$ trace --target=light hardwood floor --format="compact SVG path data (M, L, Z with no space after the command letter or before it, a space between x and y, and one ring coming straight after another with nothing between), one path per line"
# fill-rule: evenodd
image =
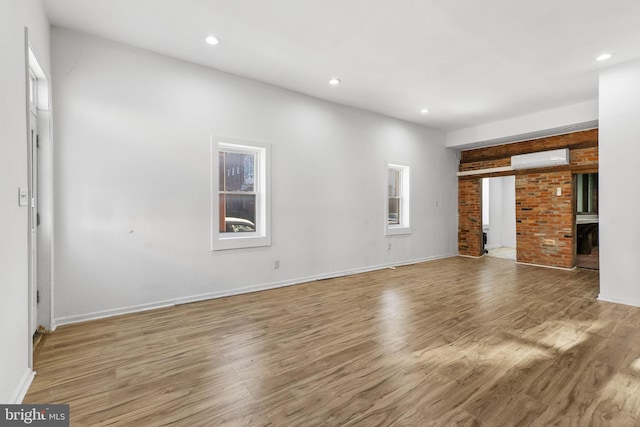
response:
M423 426L432 425L505 426L513 425L620 426L640 425L640 309L598 301L598 272L585 270L563 271L515 264L509 260L485 257L481 259L454 258L163 309L61 327L47 339L35 362L37 375L24 403L70 403L72 425L179 426L248 425L252 426L375 425Z

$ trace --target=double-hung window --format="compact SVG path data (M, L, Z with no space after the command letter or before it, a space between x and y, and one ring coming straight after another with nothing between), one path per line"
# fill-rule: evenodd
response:
M216 250L263 246L270 246L270 224L269 215L270 211L269 178L269 145L227 138L221 138L213 143L212 175L213 187L212 214L212 249Z
M387 235L402 234L407 234L411 233L410 220L410 179L409 166L395 163L387 162L386 166L387 176L386 209L386 218L385 231Z

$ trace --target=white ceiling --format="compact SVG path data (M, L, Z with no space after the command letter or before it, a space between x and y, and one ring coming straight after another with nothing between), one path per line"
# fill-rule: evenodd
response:
M52 24L92 34L261 81L331 101L446 130L455 130L597 98L599 68L640 57L640 0L547 0L529 1L507 0L106 0L43 0ZM597 55L607 51L615 52L615 56L602 64L593 60ZM204 44L204 37L214 33L222 43L214 47ZM327 82L334 75L343 83L333 88ZM420 115L422 107L429 108L430 114Z

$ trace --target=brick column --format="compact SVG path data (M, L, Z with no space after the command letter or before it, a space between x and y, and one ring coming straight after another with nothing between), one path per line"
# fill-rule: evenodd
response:
M477 178L458 179L458 251L459 255L475 256L481 256L483 253L482 228L482 194L481 179Z
M574 264L574 234L573 230L574 218L572 175L571 171L554 172L520 175L516 176L516 223L517 261L527 263L565 268L572 268ZM558 187L562 193L558 196Z

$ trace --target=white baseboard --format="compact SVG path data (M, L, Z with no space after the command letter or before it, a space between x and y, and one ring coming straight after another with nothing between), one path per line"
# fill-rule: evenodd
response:
M268 290L326 279L341 277L380 270L392 267L407 265L447 258L456 257L455 253L446 255L410 260L406 260L399 263L393 263L341 271L292 279L284 281L268 283L240 288L203 294L175 299L175 304L178 305L190 303L212 299L249 293Z
M17 387L12 399L11 404L20 404L22 403L35 376L35 372L31 369L27 369Z
M448 258L457 256L457 254L447 254L436 256L416 259L346 270L330 273L297 278L278 282L274 282L255 285L240 288L218 291L202 294L177 298L173 300L167 300L113 309L90 313L68 316L54 319L52 328L63 325L77 323L104 318L172 306L225 297L249 293L273 289L321 280L352 275L395 267Z
M540 267L544 268L561 270L566 271L571 271L576 270L577 267L567 268L552 266L544 265L529 263L520 262L516 261L516 264L536 267Z
M119 315L145 311L155 309L176 305L172 299L168 301L161 301L124 307L115 309L69 316L55 319L54 324L56 328L62 325L70 324L116 316Z
M620 304L637 307L640 307L640 300L613 297L601 294L598 295L598 300L608 302Z

